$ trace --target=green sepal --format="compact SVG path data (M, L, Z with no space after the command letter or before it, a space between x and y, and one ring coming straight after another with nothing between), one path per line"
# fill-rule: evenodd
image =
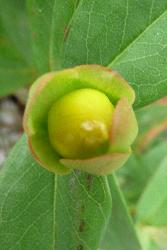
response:
M132 87L127 83L125 79L120 76L117 72L110 69L106 67L98 65L84 65L82 66L76 67L76 69L79 73L81 79L86 82L90 84L92 88L95 88L102 91L102 92L106 94L113 104L116 104L118 100L119 100L124 97L126 97L128 101L131 105L134 103L135 99L135 93Z
M45 133L42 134L36 134L36 135L29 138L28 139L28 143L32 153L37 162L42 166L50 171L55 173L58 174L63 175L67 174L71 172L71 170L66 168L59 160L59 156L57 153L51 146L48 135Z
M119 100L115 108L113 115L110 133L110 151L113 152L127 152L128 149L135 139L137 135L138 131L138 126L136 118L132 107L129 103L127 99L124 97L123 98Z
M60 162L69 169L76 169L87 172L94 175L99 175L101 176L112 173L115 170L123 166L123 165L127 160L129 157L131 153L131 151L129 148L129 152L125 153L113 153L107 154L100 156L88 159L82 160L61 159L60 158Z

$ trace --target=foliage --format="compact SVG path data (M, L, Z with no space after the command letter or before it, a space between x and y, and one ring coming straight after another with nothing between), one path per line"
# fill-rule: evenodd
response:
M134 146L134 154L122 169L115 176L96 177L81 173L77 171L63 177L55 175L41 168L32 158L27 147L26 139L24 135L12 151L5 165L0 174L0 241L2 250L42 249L41 250L61 249L92 250L102 249L107 250L148 250L159 249L157 238L166 227L167 217L166 160L166 120L167 108L166 104L157 104L138 110L146 105L167 95L167 49L166 45L167 37L167 2L163 0L156 1L148 0L78 0L46 0L7 0L0 2L0 96L4 96L13 92L21 87L29 85L41 74L82 64L101 64L117 71L129 82L134 89L137 97L134 106L139 123L140 131L139 136ZM122 192L124 192L134 223L130 216ZM139 242L134 225L136 225L142 247ZM120 181L121 190L119 189L116 178Z

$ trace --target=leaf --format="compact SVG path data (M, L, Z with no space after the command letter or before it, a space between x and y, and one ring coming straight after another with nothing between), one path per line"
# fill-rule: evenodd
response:
M41 72L83 64L99 64L107 66L116 70L134 87L137 97L135 105L136 108L143 106L167 94L166 83L167 76L166 69L167 51L166 47L167 33L165 28L167 24L167 2L163 0L157 1L147 0L147 4L144 0L139 1L135 0L128 0L124 1L120 0L104 0L103 2L99 0L71 1L57 1L51 0L47 3L33 0L29 0L29 10L34 39L34 53L38 67ZM42 25L43 29L39 29Z
M25 63L31 67L33 65L33 61L31 45L30 33L28 21L26 11L25 1L15 0L9 1L11 0L7 0L4 2L5 1L0 1L0 19L6 35L9 41L13 44L12 47L14 47L14 50L17 50L18 56L19 54L21 58Z
M162 104L156 103L152 103L154 104L145 107L137 111L136 114L137 119L140 130L140 135L138 136L141 136L146 133L153 128L159 126L159 124L163 123L167 118L167 105L166 103Z
M159 104L155 103L136 112L136 115L139 127L139 134L133 146L133 154L127 162L124 167L120 169L117 173L121 181L122 185L122 189L126 198L131 205L137 204L136 203L148 182L155 172L159 166L161 161L165 156L167 151L166 133L167 124L166 120L167 116L167 108L166 104Z
M74 15L70 26L70 30L64 46L64 56L63 67L70 67L77 64L96 63L109 66L115 69L125 77L135 89L137 97L135 107L143 106L167 94L166 81L167 77L166 70L166 55L167 51L166 47L167 33L165 32L167 23L167 2L162 0L157 2L156 1L148 0L146 5L145 0L139 1L123 1L112 0L98 1L91 0L87 1L81 1Z
M167 131L167 105L165 104L159 104L155 103L153 104L148 106L136 112L137 122L138 120L139 129L140 133L136 141L135 146L135 150L137 153L142 155L141 153L147 151L164 141L165 141L166 136L165 135L166 129Z
M106 177L95 177L77 172L65 177L59 177L41 168L32 158L27 147L25 135L15 147L12 152L0 174L0 209L1 213L0 218L0 236L1 248L5 250L38 249L42 250L61 249L67 249L72 250L77 249L96 250L98 246L101 236L104 232L111 210L111 196L108 182Z
M139 235L143 250L160 250L161 248L160 249L156 241L156 237L155 238L152 234L152 228L154 231L154 228L145 227L141 226L142 227L138 227L138 235ZM159 231L155 228L156 232L156 236L158 235Z
M7 0L3 4L1 0L0 5L0 97L7 95L12 93L18 89L31 83L35 79L36 75L36 71L33 65L30 50L29 48L30 44L27 37L27 33L24 20L25 18L23 8L22 10L19 3L17 6L18 1L13 1L9 4ZM26 42L26 44L22 43Z
M167 92L166 85L167 81L166 64L167 49L166 44L167 36L167 32L164 32L165 28L167 24L167 10L162 14L151 24L153 25L148 26L146 30L127 47L114 61L110 66L117 70L129 81L136 91L137 97L136 107L143 106L161 97L165 96Z
M112 214L109 221L106 232L105 236L103 239L101 246L102 249L109 250L113 249L114 250L123 250L121 249L128 250L139 250L143 249L141 247L135 231L134 226L128 213L125 201L120 190L115 178L115 177L110 175L108 178L109 183L112 195L113 203Z
M14 92L16 90L31 83L34 79L36 75L36 74L33 68L27 67L27 66L23 60L19 57L17 51L13 48L11 43L8 41L3 40L5 41L0 42L0 97L1 97Z
M145 189L138 203L137 210L137 220L149 224L158 226L167 225L167 191L166 187L167 171L167 158L165 157L160 166L157 170Z
M167 151L167 142L163 142L165 143L160 143L160 144L153 148L145 154L143 153L140 155L135 156L134 154L131 156L129 160L125 163L124 167L120 169L117 173L117 175L119 178L122 184L121 186L125 196L129 203L133 205L137 202L144 189L158 168L162 160L166 155Z
M77 8L78 0L72 0L68 1L64 0L49 0L47 1L27 0L27 3L30 20L32 33L33 45L34 56L35 60L38 70L42 73L46 72L60 68L60 61L62 60L61 56L63 47L63 43L66 36L68 34L69 24L74 11Z

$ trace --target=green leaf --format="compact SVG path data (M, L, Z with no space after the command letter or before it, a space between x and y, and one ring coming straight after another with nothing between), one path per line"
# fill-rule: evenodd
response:
M139 201L137 208L137 217L138 221L141 221L148 224L160 226L161 225L167 225L167 191L166 187L167 173L167 158L165 157L160 166L157 170L145 189Z
M105 236L103 239L101 246L102 249L109 250L113 249L114 250L123 250L121 249L128 250L139 250L143 249L141 247L135 231L134 226L128 213L124 199L118 185L114 176L108 176L108 180L110 187L111 190L113 203L112 214L109 221L106 232Z
M124 167L120 169L117 173L117 175L121 181L122 185L121 186L125 196L129 203L135 205L138 200L144 189L158 168L162 160L166 155L167 142L163 142L153 148L145 154L143 153L140 155L135 156L134 154L131 156L129 160L125 163Z
M153 104L148 106L136 112L136 115L139 127L139 132L140 132L137 139L135 143L135 152L136 152L142 156L142 152L146 153L146 151L147 151L164 141L166 137L165 133L167 125L167 105L165 104L159 104L155 103Z
M136 107L145 105L167 94L166 85L166 55L167 51L165 46L165 42L167 38L167 33L164 31L167 24L166 12L167 8L167 3L162 0L157 2L150 0L146 3L145 0L139 1L130 1L112 0L98 1L91 0L87 1L81 1L79 6L73 17L68 37L65 43L64 58L63 66L68 67L78 64L89 63L96 63L106 65L115 69L123 75L133 86L137 94Z
M1 0L0 5L0 97L10 94L17 90L17 89L30 84L36 77L36 71L33 65L31 54L32 56L30 42L28 38L28 32L26 28L25 14L22 8L23 2L13 1L9 3L9 1L5 1L3 4Z
M160 124L167 120L167 105L165 102L164 104L154 103L154 104L147 106L137 111L136 114L137 119L140 131L140 136L146 133L151 129L155 127L158 127L159 125Z
M155 228L153 228L145 227L141 226L139 227L138 228L138 234L140 238L140 241L142 245L143 250L159 250L161 249L158 245L156 241L156 238L158 238L158 234L159 234L158 230ZM155 229L155 232L156 236L155 238L153 234L152 236L152 231L154 231L154 229Z
M137 97L136 107L143 106L167 94L167 87L166 89L167 77L166 67L167 59L167 47L166 49L167 32L164 32L165 28L167 24L167 11L166 11L158 17L152 24L148 26L146 30L131 43L109 66L117 70L129 81L136 91Z
M0 40L0 97L4 96L8 94L12 93L17 90L17 89L30 84L34 79L36 74L33 68L27 67L27 66L24 61L20 58L17 51L13 48L11 43L4 38L4 40ZM3 39L2 36L1 39Z
M0 19L6 35L12 44L13 44L12 47L17 50L17 52L27 65L31 67L33 65L33 61L31 45L30 33L28 21L26 11L25 1L15 0L9 1L11 0L7 0L5 1L0 1Z
M42 1L28 0L30 17L34 40L34 53L38 67L41 72L83 64L100 64L113 68L122 74L130 83L134 88L137 96L135 107L143 106L167 94L166 83L167 76L166 69L167 51L166 46L167 32L164 32L167 24L167 2L163 0L158 1L146 0L135 0L126 1L118 0L106 0L102 1L98 0L72 1L57 1L51 0L46 3Z
M4 250L38 249L42 250L61 249L81 249L96 250L103 234L105 230L108 219L111 212L111 195L107 177L96 177L78 172L72 174L65 177L59 177L41 168L32 158L27 147L25 135L14 149L7 161L5 166L2 170L0 176L0 209L1 213L0 220L0 236L1 248Z
M38 1L36 0L27 0L27 3L32 34L34 56L35 60L38 70L42 73L60 68L60 62L62 59L62 53L64 40L68 33L69 25L73 13L77 7L78 0L72 0L68 1L64 0L48 0L47 2L42 0Z
M124 167L120 169L117 173L120 179L122 184L122 188L126 198L131 205L136 203L140 196L144 188L159 166L161 161L165 157L166 153L167 144L166 139L166 128L167 122L166 118L167 112L167 108L166 104L159 104L155 103L137 111L136 115L139 127L139 134L133 146L133 154L127 162Z

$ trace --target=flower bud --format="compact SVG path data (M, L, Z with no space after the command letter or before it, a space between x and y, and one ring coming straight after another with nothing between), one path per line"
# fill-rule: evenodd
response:
M62 97L52 105L48 115L48 128L50 141L53 147L59 154L61 156L65 158L77 159L81 159L90 157L98 155L106 152L109 144L109 134L111 125L112 115L114 108L112 104L106 95L99 91L94 89L84 88L86 89L82 89L76 90Z
M49 73L41 77L32 85L24 117L24 128L27 135L29 146L33 156L42 166L55 173L63 175L69 173L74 169L78 169L96 175L105 175L122 166L129 156L131 152L131 146L138 132L138 127L132 105L135 99L135 93L125 80L116 73L104 67L97 65L83 65L71 69L67 69L62 71Z

